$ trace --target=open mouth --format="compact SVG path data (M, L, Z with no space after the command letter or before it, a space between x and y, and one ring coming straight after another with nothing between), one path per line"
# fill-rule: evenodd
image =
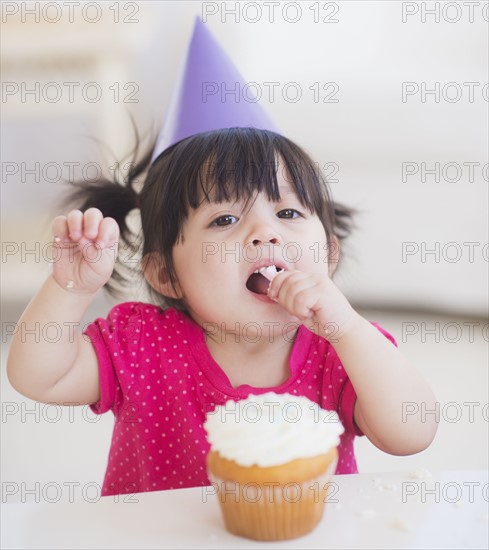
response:
M246 283L247 289L254 293L259 294L266 295L271 282L275 276L283 270L282 268L279 268L274 265L269 266L260 268L250 275Z

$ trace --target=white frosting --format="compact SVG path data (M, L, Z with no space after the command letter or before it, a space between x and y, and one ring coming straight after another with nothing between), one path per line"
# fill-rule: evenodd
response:
M204 425L212 450L217 451L223 457L246 467L254 465L265 467L280 465L299 458L307 458L326 453L339 444L339 436L345 431L335 411L327 411L305 397L270 392L259 395L251 395L246 399L237 402L230 400L207 415Z
M277 270L276 266L272 265L270 266L264 267L258 270L258 272L268 279L271 282L278 273L282 272Z

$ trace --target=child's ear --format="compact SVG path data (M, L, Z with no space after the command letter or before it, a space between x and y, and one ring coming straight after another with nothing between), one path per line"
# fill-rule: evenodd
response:
M151 287L164 296L175 299L181 299L183 295L177 281L174 287L171 283L170 278L165 267L160 254L155 252L153 252L144 256L141 262L141 264L145 279L147 280Z
M329 277L331 278L336 270L339 261L340 253L340 244L338 239L335 235L329 239L328 246L328 265Z

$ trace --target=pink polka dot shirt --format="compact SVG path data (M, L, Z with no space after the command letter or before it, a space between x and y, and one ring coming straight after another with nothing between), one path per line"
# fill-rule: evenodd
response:
M355 436L364 435L353 422L353 415L356 393L332 345L301 325L298 330L289 360L290 376L282 385L271 388L257 388L247 385L232 387L227 376L212 357L207 347L203 329L186 314L171 307L165 311L156 306L139 302L128 302L112 307L106 319L98 318L83 331L90 338L98 357L101 394L100 400L91 406L94 413L101 414L110 410L116 417L102 494L109 495L210 485L206 472L205 461L209 446L203 426L206 413L230 399L237 401L246 397L271 391L307 397L325 409L337 411L345 429L338 448L339 456L336 474L357 473L353 444ZM372 324L396 346L394 338L375 323Z

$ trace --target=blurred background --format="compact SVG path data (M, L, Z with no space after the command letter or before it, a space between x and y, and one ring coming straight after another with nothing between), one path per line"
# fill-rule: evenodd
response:
M6 381L5 366L10 337L23 310L50 272L50 224L69 181L97 179L102 171L124 177L134 141L132 116L146 145L155 137L164 116L185 55L196 16L200 16L255 92L282 132L308 151L328 178L335 199L357 209L357 230L346 244L335 281L354 305L368 319L378 322L394 335L402 351L426 376L439 400L440 429L432 447L418 455L398 458L384 454L363 438L356 445L360 472L403 471L419 466L431 469L471 469L488 467L488 233L488 3L428 2L150 2L3 2L1 44L2 99L1 103L2 373L1 471L4 482L102 482L114 419L109 413L98 419L83 407L61 410L32 402L16 393ZM102 293L86 314L85 323L106 314L115 301ZM137 284L127 299L146 299ZM241 89L238 101L246 101L246 91Z

